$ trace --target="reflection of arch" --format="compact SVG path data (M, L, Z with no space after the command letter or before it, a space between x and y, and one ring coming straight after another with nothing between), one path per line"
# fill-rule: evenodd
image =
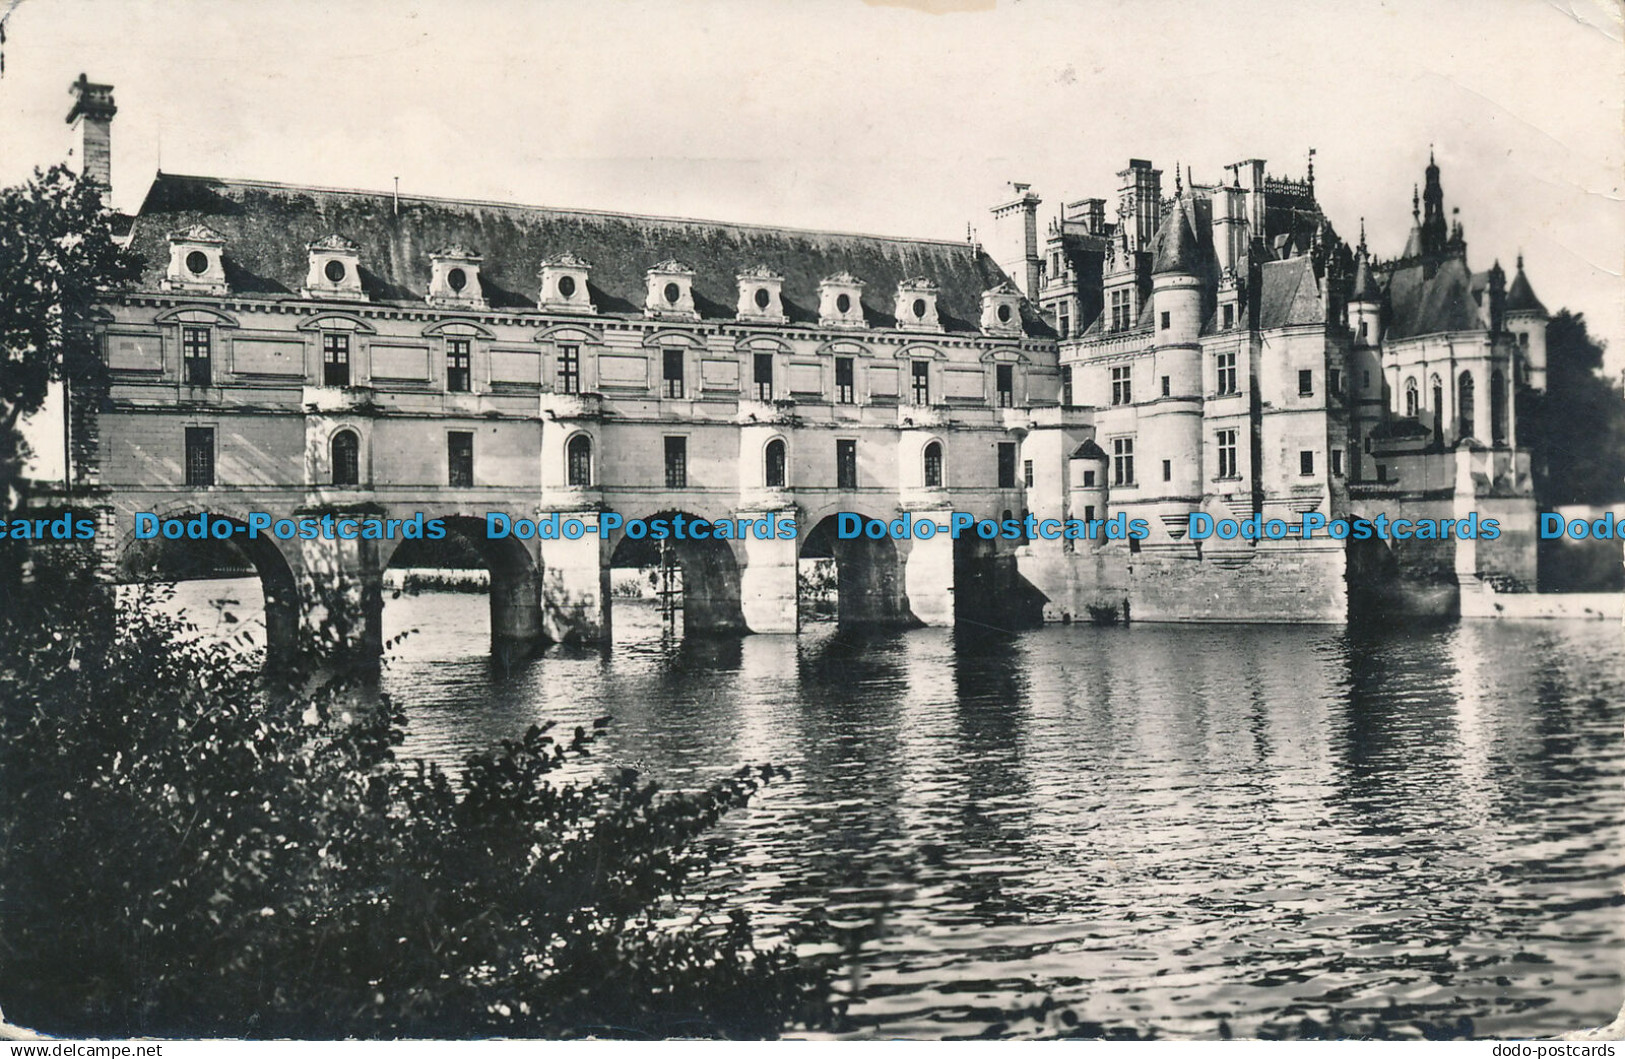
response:
M360 482L359 456L360 444L356 431L346 428L335 432L330 442L330 464L332 484L336 486L358 486Z
M386 566L396 568L416 566L445 567L459 551L473 550L483 562L489 574L490 627L494 653L505 662L526 654L542 636L539 582L535 560L523 542L512 536L493 538L487 536L485 519L473 516L455 515L440 519L454 540L405 539L396 544Z
M1459 413L1458 438L1473 437L1475 427L1474 420L1474 381L1470 371L1464 371L1459 375L1457 396Z
M585 433L577 433L570 438L566 445L566 485L573 487L590 487L593 483L592 458L592 439Z
M923 485L929 488L936 487L942 487L944 483L943 462L943 449L940 441L932 440L924 448L922 456L923 462Z
M741 581L739 564L728 541L713 538L695 539L686 533L686 524L696 520L696 516L687 512L665 511L641 519L628 521L650 526L657 520L664 520L669 531L674 530L676 517L681 516L685 523L685 537L680 541L670 534L663 540L651 538L646 532L640 538L629 535L625 526L618 533L619 538L611 554L610 567L660 568L665 562L674 565L681 575L680 601L685 634L730 633L746 631L741 601Z
M804 559L834 559L837 571L838 621L843 626L893 624L908 624L912 621L906 604L902 567L895 544L888 535L877 539L864 535L854 539L841 539L837 534L837 516L832 514L820 520L803 539L799 556Z
M787 451L785 441L781 438L774 438L767 443L764 452L764 485L769 488L784 488L787 483Z
M263 596L267 668L287 664L297 649L300 602L292 567L272 536L262 533L249 537L246 520L211 508L209 522L225 521L235 529L230 539L135 539L133 526L114 548L119 579L136 583L182 581L228 573L245 573L250 568L258 576ZM177 519L187 523L202 512L184 507L158 513L163 521Z

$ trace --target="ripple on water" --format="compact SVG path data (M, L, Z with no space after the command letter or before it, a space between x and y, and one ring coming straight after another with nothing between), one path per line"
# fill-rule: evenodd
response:
M1619 1008L1622 958L1620 826L1625 817L1625 667L1618 628L1596 623L1470 624L1422 631L1361 634L1318 627L1051 627L1017 635L958 636L944 629L850 636L821 625L798 637L669 641L649 607L618 606L613 650L555 648L510 674L489 662L483 595L405 596L386 605L386 635L416 627L386 671L385 684L409 710L408 754L447 762L543 719L573 725L607 713L616 719L589 768L637 767L673 787L693 787L745 763L776 762L793 772L711 837L720 865L711 885L739 892L770 931L822 909L855 940L859 991L851 1013L860 1033L935 1037L973 1034L1048 996L1083 1020L1177 1036L1213 1036L1222 1017L1242 1036L1267 1022L1405 1007L1437 1023L1470 1016L1480 1034L1536 1035L1603 1023ZM179 602L214 618L224 582L182 586Z

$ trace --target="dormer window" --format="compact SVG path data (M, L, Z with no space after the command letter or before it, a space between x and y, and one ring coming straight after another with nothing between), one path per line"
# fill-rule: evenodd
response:
M349 300L364 300L366 296L361 287L359 265L359 245L342 236L335 234L307 245L309 264L306 281L302 293L307 297Z
M592 266L587 260L573 253L567 252L543 260L540 267L538 305L543 311L577 313L595 313L589 290L588 279Z
M938 314L937 304L939 287L927 277L917 277L899 282L896 295L895 317L898 328L939 332L943 330Z
M1020 309L1022 294L1008 279L996 287L984 292L981 299L981 317L980 324L982 331L989 334L1018 335L1022 333L1022 323Z
M487 304L480 281L480 271L483 260L481 256L461 246L453 245L431 255L432 272L427 300L431 305L449 308L466 308L485 309Z
M655 265L646 271L646 292L645 315L657 318L671 319L698 320L699 315L693 301L692 286L694 271L677 260L669 259Z
M866 327L861 298L866 283L849 273L842 272L827 278L820 283L820 325L827 327L858 328Z
M224 239L212 229L200 224L169 235L171 257L164 284L164 289L209 294L226 294L228 290L223 264Z
M740 321L782 324L788 321L781 301L783 277L762 264L737 273L738 293L737 317Z

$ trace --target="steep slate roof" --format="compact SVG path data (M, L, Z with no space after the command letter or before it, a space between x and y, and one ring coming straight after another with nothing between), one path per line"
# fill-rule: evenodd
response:
M1381 293L1374 279L1366 255L1362 252L1358 259L1353 285L1349 300L1353 302L1380 302Z
M1387 280L1391 314L1387 332L1392 339L1455 331L1483 330L1485 326L1473 293L1473 278L1461 256L1452 256L1439 261L1434 275L1428 278L1423 264L1411 264L1394 270Z
M538 268L543 259L569 252L593 262L589 291L598 312L642 317L646 286L645 273L655 262L675 258L694 268L693 302L703 318L727 320L736 317L738 272L762 264L784 276L782 302L791 323L817 324L819 282L832 274L849 271L866 282L861 303L871 326L894 327L894 293L900 280L925 275L940 286L939 317L949 333L978 333L982 292L1008 279L989 256L967 243L823 232L683 219L402 196L397 214L391 194L158 174L133 224L132 248L146 257L145 286L157 288L168 266L168 234L201 222L218 231L226 242L223 264L232 291L273 298L298 298L308 270L307 244L336 233L360 243L361 287L375 303L423 305L431 272L429 254L458 243L483 256L482 294L496 310L534 309ZM1026 301L1021 309L1027 334L1048 336L1053 332Z
M1263 265L1259 309L1259 327L1264 330L1301 324L1325 323L1325 315L1311 258L1295 257L1282 261L1268 262Z
M1524 272L1520 255L1516 274L1507 291L1505 306L1506 312L1534 312L1544 316L1548 315L1546 308L1534 293Z

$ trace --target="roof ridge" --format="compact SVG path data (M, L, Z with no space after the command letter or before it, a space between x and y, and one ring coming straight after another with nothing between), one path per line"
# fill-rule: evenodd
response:
M771 232L784 232L924 244L971 250L978 249L964 240L910 236L711 219L705 218L574 207L547 206L506 201L417 194L403 195L397 196L403 201L451 204L588 216L706 225ZM396 198L396 192L241 178L224 178L195 174L168 173L160 171L154 177L154 183L165 178L241 186L381 198Z

